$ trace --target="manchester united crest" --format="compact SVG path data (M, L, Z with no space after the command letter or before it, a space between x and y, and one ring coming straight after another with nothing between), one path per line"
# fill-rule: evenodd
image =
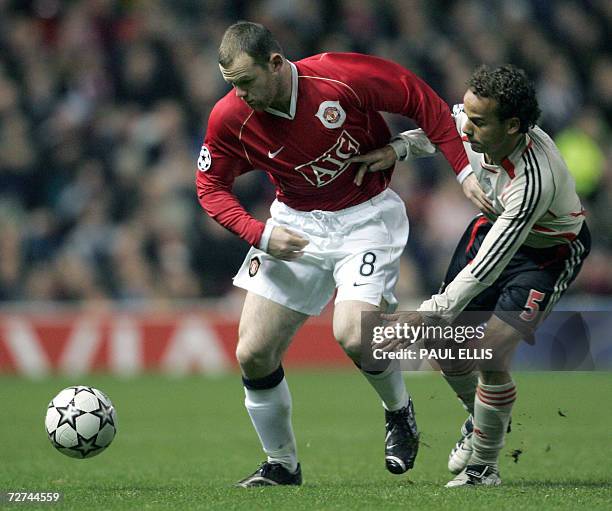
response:
M257 273L260 267L261 263L259 258L257 257L252 257L249 264L249 268L248 272L250 277L254 277Z
M329 123L334 124L338 122L340 118L340 114L339 110L335 107L328 107L324 110L323 114L323 118Z
M346 113L338 101L324 101L319 106L316 116L322 123L326 127L332 129L340 127L344 124L346 117Z

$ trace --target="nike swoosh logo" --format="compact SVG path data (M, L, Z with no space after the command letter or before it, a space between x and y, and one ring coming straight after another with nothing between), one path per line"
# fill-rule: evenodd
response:
M366 285L370 283L365 282L367 283L360 283L354 282L353 285L354 286L356 287Z
M271 159L275 158L284 148L284 146L278 149L278 150L273 153L269 151L268 152L268 157Z

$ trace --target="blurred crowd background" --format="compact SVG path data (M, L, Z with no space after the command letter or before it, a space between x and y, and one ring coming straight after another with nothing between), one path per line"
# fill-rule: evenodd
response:
M216 51L225 27L241 18L262 22L271 29L292 61L324 51L358 51L393 59L422 76L450 105L460 102L470 73L478 65L511 62L524 68L535 82L543 114L539 124L555 138L575 175L594 238L594 249L571 293L612 295L612 133L612 60L609 37L612 24L612 3L608 0L456 0L63 0L0 0L0 301L123 302L211 298L237 304L231 281L249 247L208 218L197 203L194 184L195 165L211 107L229 89L218 72ZM405 200L411 222L411 236L403 258L403 274L398 294L405 304L436 291L457 240L475 210L462 194L445 159L438 157L398 166L392 185ZM237 180L235 190L246 208L263 220L275 195L263 172L252 172ZM412 127L408 120L389 115L392 131Z

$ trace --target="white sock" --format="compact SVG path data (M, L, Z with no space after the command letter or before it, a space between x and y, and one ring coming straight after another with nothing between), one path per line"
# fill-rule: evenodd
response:
M256 390L245 388L245 405L259 437L261 444L269 462L281 464L291 472L295 472L297 468L297 449L291 421L292 400L286 379L284 377L278 385L270 389Z
M389 367L383 372L378 374L374 374L361 370L362 373L381 398L383 406L387 411L396 411L408 405L409 397L401 371Z
M484 464L491 465L497 468L499 454L504 444L504 440L510 418L513 405L516 398L516 389L514 381L499 385L486 385L479 381L477 389L474 407L474 434L472 438L473 451L469 464Z
M476 390L478 383L478 377L476 371L461 375L448 375L442 372L443 376L454 391L468 413L472 415L474 414L474 402Z

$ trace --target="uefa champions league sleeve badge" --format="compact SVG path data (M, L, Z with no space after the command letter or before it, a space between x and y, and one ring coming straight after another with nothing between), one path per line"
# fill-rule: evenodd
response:
M212 164L212 157L208 148L204 145L203 145L200 152L197 163L198 168L201 172L205 172L209 170Z

